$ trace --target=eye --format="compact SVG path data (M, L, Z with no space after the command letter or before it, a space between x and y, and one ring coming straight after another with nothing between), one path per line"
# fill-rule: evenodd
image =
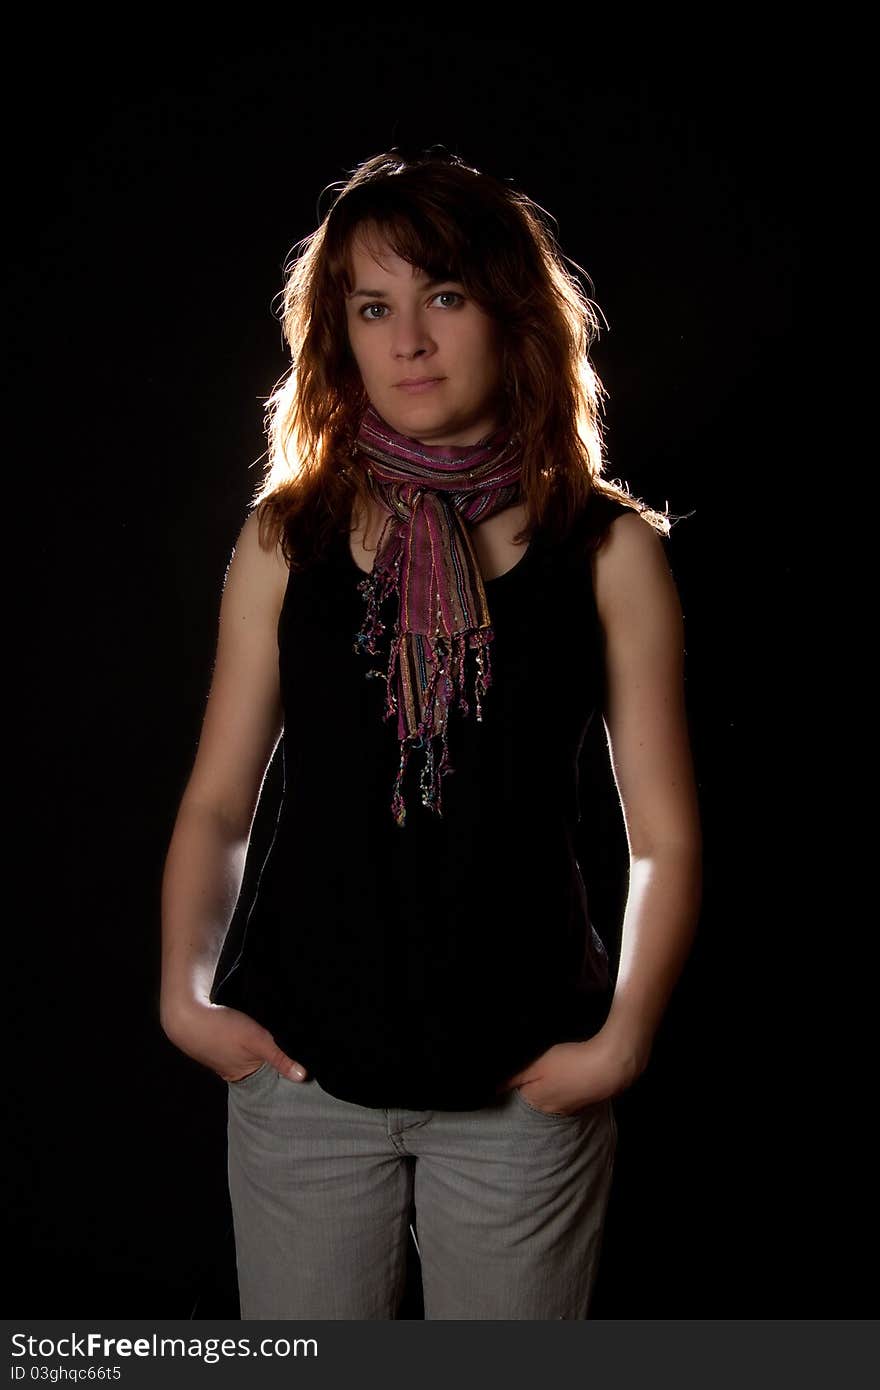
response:
M450 298L462 301L463 303L463 297L460 293L452 291L442 291L437 293L436 298ZM453 305L452 307L457 307Z

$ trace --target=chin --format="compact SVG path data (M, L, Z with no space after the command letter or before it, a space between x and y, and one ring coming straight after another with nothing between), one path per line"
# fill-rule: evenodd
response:
M455 428L455 422L459 418L458 413L451 410L448 403L442 403L417 396L408 396L404 394L402 399L396 399L389 404L387 418L398 417L408 422L417 419L425 425L436 429Z

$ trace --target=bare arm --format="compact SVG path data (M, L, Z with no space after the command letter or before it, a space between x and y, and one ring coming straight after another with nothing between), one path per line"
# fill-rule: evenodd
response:
M647 1063L653 1039L690 949L697 923L702 893L702 840L698 799L685 709L683 618L676 588L658 533L634 513L617 520L594 562L597 605L605 634L607 698L604 716L613 770L621 802L630 853L629 888L624 918L619 969L611 1010L602 1032L627 1057L636 1076Z
M242 529L228 569L221 603L218 642L213 676L194 766L182 798L165 863L162 887L162 972L160 1015L165 1034L191 1054L211 1065L210 1051L216 1038L202 1027L206 1010L235 1013L210 1004L209 996L214 973L239 895L253 820L263 780L283 727L277 647L277 624L288 573L282 554L265 552L258 542L256 514L250 514Z
M182 800L165 864L162 887L162 980L160 1006L161 1022L166 1032L173 1033L177 1017L196 1001L207 1002L217 965L240 892L249 840L247 835L239 837L212 808Z

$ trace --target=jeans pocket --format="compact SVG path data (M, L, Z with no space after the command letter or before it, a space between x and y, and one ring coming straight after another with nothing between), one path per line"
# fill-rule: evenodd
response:
M520 1087L512 1087L513 1094L520 1107L528 1113L551 1123L569 1122L573 1123L583 1120L595 1111L596 1105L589 1105L576 1112L569 1114L561 1112L550 1112L542 1110L530 1104L523 1095Z
M271 1064L268 1061L264 1060L255 1071L233 1081L226 1082L228 1085L237 1088L246 1087L257 1079L264 1075L267 1070L271 1068Z

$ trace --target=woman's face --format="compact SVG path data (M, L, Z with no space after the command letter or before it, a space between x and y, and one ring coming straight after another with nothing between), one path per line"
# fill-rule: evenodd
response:
M353 289L346 302L349 342L371 404L394 429L429 445L465 445L477 442L498 427L502 385L502 359L500 333L495 322L465 295L463 284L451 279L431 284L425 274L397 256L385 242L373 242L377 260L358 235L352 244ZM436 378L435 384L411 392L400 384L408 379Z

